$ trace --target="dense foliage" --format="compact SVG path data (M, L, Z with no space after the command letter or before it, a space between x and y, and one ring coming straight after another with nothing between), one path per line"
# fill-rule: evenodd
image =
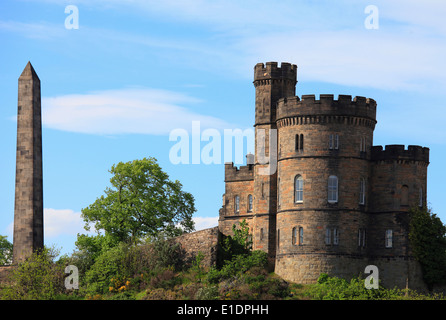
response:
M423 272L423 276L426 283L431 289L434 284L444 284L446 280L446 227L437 215L427 208L414 207L410 209L411 220L409 237L412 251L415 257L420 263Z
M13 247L12 243L11 243L7 240L7 236L1 236L0 234L0 266L3 265L8 265L12 263L12 259Z

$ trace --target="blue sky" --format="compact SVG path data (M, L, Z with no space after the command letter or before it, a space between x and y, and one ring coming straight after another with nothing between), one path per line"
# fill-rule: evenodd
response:
M374 138L374 145L398 144L426 146L430 148L430 164L428 170L428 201L435 212L446 222L446 208L441 192L446 176L442 166L446 157L446 130L442 121L446 114L444 92L446 81L446 5L441 1L363 1L359 0L325 1L204 1L96 0L66 1L56 0L4 1L0 2L0 146L0 233L12 240L14 201L17 96L17 80L29 60L41 79L42 95L44 178L45 243L61 248L63 252L72 253L77 233L84 232L80 212L102 194L109 183L109 169L114 163L153 156L172 179L181 180L185 190L195 195L197 229L215 225L224 192L224 172L223 157L220 164L172 164L168 154L175 142L169 140L169 133L175 129L191 130L192 121L199 121L202 130L210 127L222 133L227 128L250 129L254 121L253 67L257 62L282 61L298 64L297 94L346 94L370 97L378 102L377 121ZM79 11L79 29L66 29L67 5L75 5ZM370 4L378 9L379 29L367 29L364 23L368 15L364 10Z

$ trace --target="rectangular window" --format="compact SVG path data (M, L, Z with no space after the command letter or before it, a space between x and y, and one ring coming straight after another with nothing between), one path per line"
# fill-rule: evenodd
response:
M331 203L337 203L338 201L338 178L335 176L330 176L328 180L328 202Z
M360 228L358 231L358 246L361 247L366 247L366 229L364 228Z
M253 208L253 197L252 195L248 195L248 212L251 212Z
M326 228L325 239L325 243L328 245L332 244L331 243L331 232L330 228Z
M359 203L360 205L364 205L365 203L365 179L361 177L360 182L359 199Z
M392 248L393 246L393 233L392 229L388 229L386 230L385 239L385 247L388 248Z
M297 244L297 230L298 230L295 226L292 230L292 244L295 245Z
M296 203L300 203L303 202L303 179L301 175L297 175L295 178L295 201Z
M301 226L299 229L299 245L303 245L303 229Z
M240 200L239 196L235 196L234 202L235 202L234 210L236 214L237 212L238 214L240 205Z
M339 149L339 135L337 134L330 134L329 137L329 149L332 150L334 149L337 150Z
M278 229L277 232L277 249L281 248L280 247L280 229Z
M262 227L260 230L260 241L262 241L264 237L264 230Z
M339 243L339 236L337 228L334 228L333 231L333 243L334 245L338 245Z

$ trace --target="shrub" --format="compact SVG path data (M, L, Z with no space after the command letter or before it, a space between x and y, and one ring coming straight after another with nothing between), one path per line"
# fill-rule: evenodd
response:
M354 278L349 281L345 279L336 277L331 277L326 274L321 274L316 284L312 285L308 291L308 295L317 300L372 300L395 299L400 299L403 294L403 290L393 289L386 289L381 286L377 289L366 289L364 283L364 279L358 278Z
M1 299L14 300L51 300L55 299L61 294L65 292L64 281L64 264L60 261L54 263L54 259L57 254L55 249L44 248L43 250L34 252L30 257L23 262L19 264L17 268L12 272L12 285L4 289Z
M128 246L122 244L102 253L91 267L85 274L85 280L87 293L92 294L97 294L95 293L103 294L109 292L110 282L113 277L117 277L121 278L127 276L125 273L124 263L124 259Z

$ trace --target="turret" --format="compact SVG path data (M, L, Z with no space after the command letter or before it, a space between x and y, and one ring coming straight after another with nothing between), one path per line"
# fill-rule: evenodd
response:
M256 125L263 124L268 124L275 121L276 109L276 104L279 99L285 97L291 97L295 95L295 88L297 81L297 66L293 64L283 62L279 68L277 62L267 62L266 66L262 63L257 64L254 69L254 84L256 91L256 102L255 106L256 110L255 123Z

